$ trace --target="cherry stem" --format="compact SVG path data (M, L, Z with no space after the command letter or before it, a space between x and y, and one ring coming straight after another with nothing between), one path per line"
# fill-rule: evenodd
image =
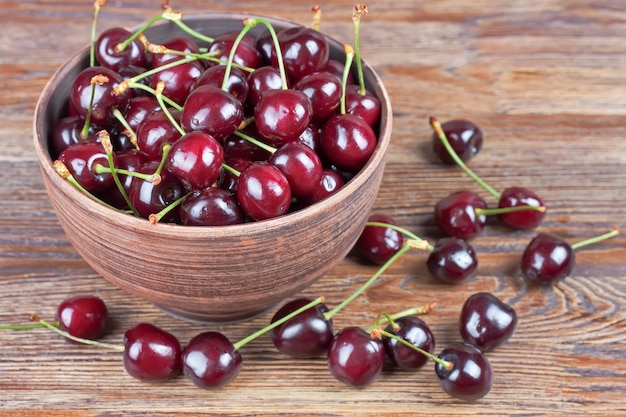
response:
M82 130L81 129L80 135L82 139L85 139L88 135L93 106L93 102L95 98L96 84L98 83L97 78L99 76L95 76L90 80L91 86L91 91L90 100ZM108 77L107 80L108 82Z
M171 21L175 24L182 30L186 33L193 37L210 44L214 41L214 38L209 37L197 31L190 27L185 23L178 16L180 15L182 18L182 15L178 13L172 13L170 8L169 12L164 13L164 18Z
M245 19L243 23L247 26L249 25L253 27L260 23L266 26L271 36L276 54L279 70L281 78L282 89L284 90L288 89L286 73L285 71L282 53L279 41L276 33L273 27L270 22L263 18L256 18L254 19Z
M351 67L354 57L354 51L352 47L348 44L344 44L345 59L344 70L342 76L342 95L340 101L340 112L342 115L346 115L346 98L347 82Z
M375 323L367 329L368 333L373 331L376 328L381 326L385 322L390 323L395 329L397 326L395 321L401 318L412 316L422 315L430 313L435 307L437 303L431 303L429 304L420 306L407 309L390 315L385 312L380 313Z
M276 321L233 344L234 348L237 350L246 344L250 342L260 336L266 333L288 321L307 310L317 305L322 303L325 299L323 297L319 297L314 300Z
M268 152L272 154L274 154L277 150L277 149L259 140L239 131L235 131L234 134Z
M317 5L314 5L311 9L312 14L313 12L313 20L311 26L311 28L317 31L319 31L321 22L322 14L321 6Z
M382 329L375 329L372 333L376 336L379 334L385 337L392 338L405 345L420 353L444 367L447 371L451 371L454 367L453 363L449 361L446 361L414 345L408 341L394 334Z
M107 156L107 160L111 171L111 175L117 187L125 202L133 213L134 215L139 215L134 205L125 190L119 178L117 170L114 164L113 153L113 147L111 143L110 136L106 130L101 130L103 131L98 132L98 136L105 151Z
M181 136L184 136L186 133L180 125L174 118L165 103L164 98L163 91L165 87L165 82L161 80L157 84L155 91L155 97L161 108L163 112L174 127L178 131Z
M359 91L360 95L366 95L366 90L364 80L361 57L360 52L360 46L359 35L360 23L361 17L367 15L368 11L366 4L356 4L353 9L353 13L352 17L354 25L354 40L355 58L357 69L357 74L360 88Z
M147 174L134 171L130 171L125 169L113 168L105 166L101 164L96 164L93 169L95 174L103 174L107 173L113 175L113 171L118 174L131 176L146 181L150 182L156 185L160 183L161 179L159 173Z
M424 242L424 248L430 252L434 251L434 247L425 240L421 238L413 233L401 227L394 225L386 223L380 222L372 222L368 221L365 226L376 227L383 227L391 229L399 232L407 237L416 241L420 241Z
M124 351L124 346L91 340L77 337L72 335L67 332L60 329L53 324L46 321L35 314L30 317L31 321L37 322L43 326L52 330L58 333L66 338L83 344L97 346L115 350L120 351Z
M429 122L450 156L462 170L476 182L493 196L498 199L500 199L500 194L486 183L470 169L465 164L456 153L450 144L441 125L436 118L430 116Z
M48 327L40 323L33 323L35 324L15 325L0 325L0 330L16 330L14 331L28 330L42 328ZM59 326L59 322L58 321L50 323L51 325L57 327Z
M148 219L151 224L155 224L159 222L163 217L182 204L182 202L192 193L190 192L181 197L167 206L157 213L150 214Z
M228 81L230 76L231 70L233 63L236 50L246 34L255 26L256 26L256 22L247 18L244 22L244 26L234 41L229 54L226 64L223 81L220 89L226 92L228 91Z
M505 207L501 208L485 208L487 209L479 208L475 208L475 213L480 216L483 215L489 216L490 215L494 215L510 213L530 210L534 211L545 212L546 210L545 206L523 205L518 206Z
M227 171L238 177L241 175L241 172L230 166L224 163L223 165L222 163L222 168L223 168Z
M608 232L601 235L578 242L571 245L572 249L577 249L584 246L602 241L615 236L619 234L619 230L617 226L614 226L612 230Z
M150 27L159 20L166 19L165 15L168 13L173 14L170 9L163 13L153 17L149 20L141 27L136 31L128 38L124 41L120 43L115 46L115 51L118 52L124 51L128 45L141 35ZM178 20L183 16L179 14ZM172 20L171 18L166 20Z
M388 269L399 257L412 248L412 245L407 242L404 246L397 251L393 256L378 269L378 271L353 293L334 308L324 313L324 317L329 320L335 316L338 312L355 299L376 281L378 277Z
M101 7L106 4L106 0L95 0L94 3L93 17L92 21L91 32L90 57L90 67L95 66L95 55L96 33L96 25L98 17Z
M129 136L131 142L135 148L138 148L137 138L136 133L129 124L125 117L122 113L118 108L113 108L112 113L115 118L124 128Z

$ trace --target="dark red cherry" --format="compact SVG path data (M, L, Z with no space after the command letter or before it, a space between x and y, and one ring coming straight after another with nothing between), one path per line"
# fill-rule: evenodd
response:
M242 364L242 359L240 353L228 339L220 333L211 331L201 333L191 339L182 352L182 367L184 375L198 387L206 389L215 389L226 385L236 377L240 371Z
M381 371L385 361L385 352L382 341L376 338L372 338L370 334L359 328L355 327L347 327L337 333L331 342L327 354L328 366L331 373L335 378L349 385L358 387L368 385Z
M200 63L192 61L159 71L151 76L150 87L156 89L161 80L164 84L163 95L169 98L181 106L190 94L194 87L197 79L200 77L204 69Z
M221 188L211 187L188 197L184 200L180 207L180 212L181 224L189 226L221 226L244 223L244 215L235 197L229 192Z
M481 349L483 352L491 350L501 345L510 339L516 328L518 320L515 310L492 294L485 292L480 292L472 295L466 300L461 310L459 322L460 333L463 340Z
M222 142L225 158L231 159L236 158L246 159L252 161L267 161L272 154L266 150L260 147L246 139L234 134L225 138ZM259 133L250 132L255 129L246 128L244 131L247 135L259 140L263 142L263 138L257 137Z
M96 173L97 166L109 167L109 162L105 151L100 142L81 142L70 146L59 155L59 159L67 168L71 174L82 187L93 193L97 193L107 189L113 182L113 176L109 173ZM115 153L113 156L115 162Z
M464 343L459 343L446 347L437 357L453 364L453 368L450 371L440 364L436 362L435 369L438 380L444 391L453 397L464 400L475 400L484 397L490 390L493 384L493 368L485 355L477 347Z
M209 187L215 183L219 177L224 161L223 150L220 143L213 137L210 134L199 131L193 131L186 134L173 143L167 157L165 168L178 177L186 186L192 190L200 191Z
M539 207L545 207L542 199L535 193L523 187L509 187L502 192L500 197L498 207L503 208L521 206L525 205ZM499 221L509 227L517 229L528 229L537 227L542 221L545 216L545 211L531 210L525 210L516 212L504 213L496 215Z
M242 105L240 101L232 95L213 85L203 85L193 90L185 102L181 115L181 126L186 132L201 131L209 134L219 141L222 140L235 131L243 119L244 114Z
M138 170L149 161L146 155L142 152L136 149L129 149L117 152L116 153L116 168L133 172ZM111 205L120 209L128 209L128 204L120 192L116 184L112 184L109 188L98 196ZM132 176L118 173L118 177L126 193L128 193L133 180Z
M270 336L274 345L280 352L293 357L303 358L316 357L326 353L334 334L331 320L326 319L325 314L329 309L323 304L319 304L306 310L270 331ZM283 305L272 317L272 323L303 307L313 300L305 298L297 298Z
M227 92L237 99L244 105L247 99L249 88L247 76L245 75L243 71L235 67L231 67L225 90ZM203 85L212 85L221 89L225 73L226 65L215 65L206 69L196 81L195 89Z
M450 283L459 283L468 279L474 272L479 264L475 250L465 240L453 237L446 237L438 240L427 259L427 267L432 276L443 282Z
M50 145L50 153L52 158L56 159L60 153L70 146L80 142L93 141L97 140L94 135L95 131L94 127L89 127L87 137L83 138L81 134L85 123L85 120L79 116L68 116L58 120L52 129L49 143Z
M310 205L323 200L338 191L345 183L343 177L335 171L330 169L324 169L319 184L311 195L302 202L306 205Z
M255 162L242 172L239 178L236 193L237 198L244 212L250 217L257 220L264 220L286 214L290 206L291 198L291 190L287 179L278 168L272 165L261 162Z
M162 111L162 110L158 102L154 96L138 96L132 98L123 114L126 121L132 129L136 131L139 127L146 119L154 114L154 113Z
M281 89L279 90L267 90L261 96L254 110L255 123L258 131L262 136L271 140L286 142L297 139L302 132L306 129L311 121L312 115L312 109L310 100L304 93L298 90L288 89Z
M263 66L256 69L248 75L248 87L249 87L247 100L247 104L250 108L254 109L265 91L274 89L278 90L282 88L282 81L278 69L270 66Z
M141 323L125 332L124 339L123 365L127 373L139 380L149 382L162 382L173 378L180 374L181 360L181 348L178 339L171 334L149 323Z
M440 124L452 148L462 161L466 162L476 155L482 149L483 139L483 134L480 128L472 122L465 120L458 119L448 121ZM433 147L434 151L445 164L457 164L450 155L437 134L433 132L432 139Z
M366 90L364 94L361 94L359 85L354 84L347 86L345 99L346 103L346 113L362 117L370 126L375 126L380 117L381 107L380 100L370 92Z
M149 181L137 178L133 179L128 195L137 211L140 216L144 218L149 218L151 214L156 214L185 195L186 189L180 180L166 169L163 169L160 174L161 180L157 185ZM159 161L151 161L140 168L138 171L147 174L151 174L155 172L159 165ZM179 222L178 210L173 210L160 220L163 222Z
M342 88L341 83L336 77L329 73L325 72L319 72L305 76L298 81L294 88L303 92L310 99L313 113L312 123L323 123L333 115L339 106L342 95Z
M90 118L90 123L100 128L107 128L113 119L111 112L113 108L117 108L123 111L132 97L131 91L127 90L120 95L116 95L113 91L123 80L119 74L108 68L101 66L91 66L81 71L75 79L70 92L70 104L76 114L85 119L88 113L93 96L92 112ZM91 81L94 76L105 76L107 81L100 83L92 84Z
M527 279L533 282L544 285L550 285L570 275L575 264L575 259L574 252L571 245L567 242L559 237L549 234L541 233L532 239L523 252L521 263L521 272Z
M325 123L321 130L320 141L321 147L325 156L332 164L345 171L356 172L360 170L369 160L377 144L377 139L376 135L369 124L358 116L347 114L340 114L332 117Z
M198 54L200 51L198 44L195 40L187 37L175 37L161 44L165 48L175 51ZM168 52L164 53L152 53L152 68L156 68L171 62L180 60L185 57L181 55Z
M316 152L308 146L298 141L289 142L280 147L270 158L268 162L279 169L285 176L288 180L292 195L297 198L301 198L311 195L317 187L322 177L323 165Z
M373 226L366 225L359 237L354 247L355 251L362 257L376 264L382 265L386 262L402 248L404 241L403 235L399 232L389 227ZM393 225L397 225L394 219L389 216L381 214L374 214L369 217L368 222L375 222Z
M118 71L122 68L130 66L144 67L146 63L145 49L142 43L137 39L130 42L123 50L119 50L118 46L132 36L132 33L125 29L120 27L112 27L102 32L96 41L95 48L96 58L100 64L113 70Z
M262 62L262 58L254 40L251 36L246 35L238 45L234 55L233 62L236 64L249 68L258 68ZM208 52L215 52L219 51L219 55L215 57L225 63L226 63L228 59L235 40L239 36L239 31L226 33L215 38L208 48Z
M341 82L343 78L343 74L345 66L343 62L330 58L324 71L331 74L334 76ZM352 85L356 83L353 73L348 73L347 85Z
M408 316L396 320L395 323L399 326L399 330L394 330L392 325L387 325L386 331L395 335L417 347L429 353L433 353L435 346L435 339L433 334L428 325L421 319L415 316ZM395 366L401 369L409 369L414 370L423 366L428 360L427 356L405 345L396 339L389 337L383 337L383 343L387 356Z
M223 189L235 195L236 193L239 177L231 172L223 168L218 181L218 186ZM244 158L240 158L236 157L235 158L227 158L225 164L237 171L242 172L246 170L254 161Z
M318 126L314 124L310 124L300 135L297 140L297 141L301 142L305 144L315 151L319 155L321 151L320 138L320 130Z
M56 319L59 323L59 328L73 336L80 338L94 340L100 337L105 331L109 317L108 310L104 302L101 298L94 296L81 296L83 295L69 298L61 302L57 308Z
M163 152L163 146L173 143L181 137L181 134L171 122L165 113L161 111L157 111L145 119L139 126L136 132L138 148L148 156L152 160L161 160ZM170 114L176 121L180 121L180 112L176 110L170 110Z
M486 223L486 215L482 214L477 214L476 209L487 209L487 204L481 197L474 193L469 191L457 191L438 201L435 207L434 214L435 222L443 232L450 236L466 240L476 236L482 231Z
M327 40L321 32L311 28L298 26L281 30L277 35L283 57L284 66L287 76L291 81L296 82L305 76L313 73L322 71L326 68L329 58L329 45ZM272 43L270 44L270 60L274 67L278 67L276 53Z

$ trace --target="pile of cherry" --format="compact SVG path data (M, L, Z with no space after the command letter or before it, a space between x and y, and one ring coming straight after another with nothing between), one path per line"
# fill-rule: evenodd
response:
M366 89L359 50L345 44L346 62L331 59L328 39L315 27L296 26L276 32L268 20L261 18L244 20L243 29L211 38L195 31L181 20L181 15L166 7L164 12L133 33L119 27L107 29L93 42L91 63L75 79L69 94L68 114L55 124L50 137L50 149L57 171L80 189L104 204L150 220L203 226L227 225L276 217L308 206L337 191L367 163L378 143L376 131L381 107L379 99ZM144 33L149 26L162 18L175 23L189 35L158 44L151 43ZM363 4L354 8L355 42L358 46L358 19L368 11ZM256 25L267 28L254 38L249 33ZM353 60L358 69L356 78L352 72Z
M357 4L354 13L356 54L347 46L345 64L328 59L328 42L316 29L299 27L274 33L270 24L266 35L254 40L246 32L264 20L247 21L242 31L209 39L187 27L170 8L133 35L120 27L107 30L94 42L91 64L76 78L69 100L69 113L54 128L49 144L58 172L92 197L111 207L156 221L179 222L186 225L229 224L278 216L325 198L364 166L376 145L375 126L379 119L380 102L363 88L358 49L358 23L367 8ZM344 301L329 310L322 299L296 298L278 309L267 326L234 343L217 331L205 331L182 345L174 335L146 322L127 330L121 345L97 341L107 327L108 311L104 302L95 296L74 296L58 305L55 323L32 315L33 324L21 326L7 325L1 329L50 328L72 341L122 351L124 370L135 379L150 382L166 381L183 374L197 386L208 390L225 386L237 376L242 366L241 347L267 332L278 351L294 358L326 357L331 375L350 386L365 386L375 379L386 363L398 368L418 370L430 359L435 362L435 374L445 393L470 401L487 395L493 384L493 368L484 353L508 341L517 327L517 312L492 294L483 292L468 297L459 314L459 333L463 341L446 347L436 356L433 332L419 315L430 312L432 305L392 313L382 312L367 330L353 326L334 331L332 318L376 281L400 256L412 249L428 251L427 266L430 274L448 284L466 281L477 269L477 256L469 242L485 227L487 215L497 215L500 223L515 229L537 228L547 211L541 198L527 188L511 187L498 194L464 164L482 149L482 131L470 121L455 120L442 124L432 117L434 149L444 162L455 163L500 201L493 209L477 194L461 190L436 203L434 215L437 224L446 235L433 246L380 213L371 216L355 246L355 252L380 266L376 273ZM566 277L573 270L574 249L618 234L614 231L572 245L555 236L539 233L529 244L521 259L521 273L532 282L548 285ZM192 36L153 45L141 32L158 19L170 19ZM351 81L352 56L356 56L357 79ZM200 48L197 38L209 45Z

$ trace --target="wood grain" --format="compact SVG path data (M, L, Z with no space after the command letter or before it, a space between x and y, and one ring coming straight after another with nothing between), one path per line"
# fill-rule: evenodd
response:
M486 136L484 148L470 166L497 190L514 185L528 186L544 197L550 210L539 230L512 232L491 221L483 234L472 242L479 255L479 269L474 279L454 288L433 282L424 266L425 254L409 251L370 289L335 318L335 327L370 324L378 313L437 301L437 308L426 317L440 347L459 340L456 321L463 301L475 291L490 291L514 306L520 317L519 328L509 343L488 354L497 374L490 395L472 404L452 399L440 390L430 366L415 373L386 369L374 383L363 389L348 388L329 376L324 359L292 360L277 353L266 336L242 348L244 367L236 381L219 391L201 391L182 377L163 385L139 383L124 373L119 353L71 344L44 330L0 333L0 416L127 416L257 415L394 416L424 415L504 416L603 416L626 415L626 239L623 235L577 252L573 275L550 289L525 284L517 270L521 251L537 231L553 232L573 242L604 232L614 224L626 231L626 140L626 4L617 1L543 0L520 2L486 0L398 1L383 0L368 5L370 12L361 25L363 56L382 76L394 107L394 128L385 177L374 210L392 215L401 225L433 241L441 236L432 221L432 208L436 200L460 188L483 192L458 170L438 164L430 151L428 117L469 119L480 125ZM52 318L57 304L67 296L85 292L101 296L110 307L113 325L103 340L120 343L125 329L146 320L176 334L183 343L202 330L219 330L235 341L268 323L270 312L244 323L215 326L181 321L107 283L82 261L63 233L44 190L32 143L32 118L36 99L54 70L88 41L92 2L37 0L22 2L10 0L0 8L0 163L0 324L24 323L32 312ZM311 4L303 1L178 1L173 6L184 11L235 11L267 14L308 23ZM329 305L336 305L376 270L351 255L303 294L325 296ZM102 10L99 30L114 25L133 26L156 14L160 1L111 2ZM323 2L322 30L337 39L351 42L351 1Z

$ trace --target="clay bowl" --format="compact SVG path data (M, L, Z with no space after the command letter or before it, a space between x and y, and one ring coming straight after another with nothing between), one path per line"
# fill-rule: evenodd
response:
M107 280L130 293L143 298L171 314L189 320L212 321L230 321L243 319L261 313L312 285L346 256L362 231L379 189L384 169L392 122L390 102L384 87L372 68L365 64L364 69L368 89L380 99L382 108L378 145L367 165L338 192L325 200L309 207L278 218L233 226L215 227L196 227L155 223L106 208L80 192L55 172L48 148L49 133L56 120L62 118L71 85L79 72L89 64L87 46L62 66L53 76L43 91L37 105L34 123L35 145L45 186L60 223L75 249L94 270ZM232 14L185 15L185 21L189 26L210 36L241 29L243 19L251 16ZM173 24L166 22L148 29L146 34L152 42L160 42L184 34ZM343 60L343 46L329 38L333 58ZM268 19L277 30L297 25L286 20Z

